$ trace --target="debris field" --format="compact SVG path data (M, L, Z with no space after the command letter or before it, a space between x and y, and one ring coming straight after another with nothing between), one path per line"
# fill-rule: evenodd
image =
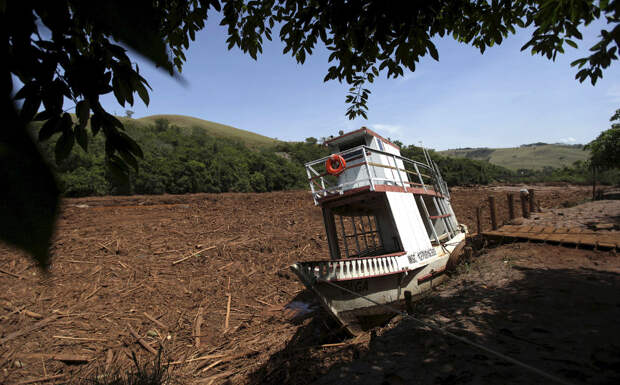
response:
M0 383L13 384L42 383L62 383L82 378L89 378L107 368L131 368L133 352L140 362L153 361L161 346L166 364L180 383L311 383L330 371L332 367L348 363L369 354L371 334L349 338L314 301L312 294L299 283L288 268L293 262L328 259L328 250L320 208L314 207L310 194L304 191L255 194L241 193L79 198L63 200L52 249L52 264L49 272L41 272L26 255L10 246L0 243ZM452 191L453 207L459 220L474 230L476 206L485 205L490 194L497 197L499 218L507 219L506 190L518 191L523 186L456 187ZM571 206L590 196L590 188L570 186L534 186L540 206L544 208ZM483 210L485 227L489 229L488 210Z

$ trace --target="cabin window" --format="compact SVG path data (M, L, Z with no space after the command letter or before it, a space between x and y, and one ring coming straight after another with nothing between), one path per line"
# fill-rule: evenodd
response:
M339 250L342 257L363 257L382 254L384 250L380 235L378 231L376 217L373 215L350 215L346 216L338 215L334 216L337 233Z
M378 138L374 139L377 141L379 149L382 151L385 151L384 148L382 140Z

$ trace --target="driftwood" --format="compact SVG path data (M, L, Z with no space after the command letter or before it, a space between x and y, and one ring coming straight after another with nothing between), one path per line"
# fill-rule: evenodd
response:
M106 355L106 359L105 370L106 374L109 370L111 366L113 359L114 354L112 350L113 349L108 349Z
M202 307L199 307L196 317L194 329L195 341L196 348L200 346L201 326L203 320L202 317Z
M60 317L58 314L54 314L42 320L41 320L30 326L23 328L22 329L9 334L5 337L0 340L0 345L2 345L9 341L10 341L24 334L26 334L43 327Z
M108 340L106 339L101 338L83 337L76 337L66 336L54 335L53 338L62 339L72 340L77 341L89 341L104 342Z
M182 262L187 260L205 251L207 251L215 248L218 247L214 245L200 250L188 256L182 258L176 261L172 262L172 265L175 265Z
M138 342L142 347L154 355L157 355L157 351L151 346L135 331L131 325L132 324L128 324L128 326L129 330L132 335Z
M165 364L163 365L177 365L194 362L198 361L209 360L209 359L225 357L227 355L225 354L211 354L207 355L191 359L176 361Z
M168 327L164 324L152 316L145 312L143 312L143 315L148 319L156 324L162 328L166 330L168 330Z
M232 371L228 371L222 372L199 380L197 381L201 383L204 382L211 382L218 378L225 377L232 375L236 373L236 371L230 370Z
M227 331L229 327L229 322L231 306L231 301L232 297L230 293L228 293L228 298L226 314L225 321L225 328L224 326L225 331Z
M60 375L55 375L43 377L36 378L28 380L22 381L15 384L17 385L23 385L35 383L40 382L45 382L63 378L67 375L65 374L58 374Z
M26 279L26 278L17 274L1 269L0 268L0 272L18 279Z
M43 353L34 353L32 354L18 354L17 357L22 358L33 359L37 359L52 360L75 364L80 363L85 363L90 362L92 358L88 356L84 355L68 353L49 354Z

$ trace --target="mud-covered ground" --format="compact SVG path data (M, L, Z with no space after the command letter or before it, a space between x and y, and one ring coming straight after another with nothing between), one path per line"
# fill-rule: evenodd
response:
M571 249L550 245L515 243L488 250L459 266L458 271L432 295L415 304L412 315L425 324L406 318L395 326L382 329L370 340L368 354L356 361L333 368L328 375L319 380L319 384L505 384L554 383L553 379L543 376L468 344L430 329L427 324L439 327L459 336L522 362L562 381L575 384L620 384L620 334L618 330L620 313L620 256L607 252Z
M53 267L44 275L22 253L0 244L0 383L15 384L33 379L60 376L48 383L87 378L101 368L130 367L132 351L143 362L155 356L147 350L162 347L179 383L308 383L331 380L366 360L374 360L391 351L390 335L401 335L399 343L418 350L393 349L395 365L419 370L430 359L440 363L436 377L420 377L424 383L458 380L461 370L478 361L487 363L466 375L485 383L483 366L498 367L512 380L520 371L465 347L453 348L452 340L434 344L435 334L414 328L405 320L353 339L348 338L322 310L316 307L309 292L289 273L288 266L296 261L326 259L328 252L321 215L306 192L282 192L263 194L202 194L179 196L147 196L65 199L53 247ZM596 341L617 338L603 325L591 324L588 317L618 320L619 301L603 294L607 290L618 294L618 262L611 253L555 248L551 246L516 244L492 250L468 264L434 295L416 305L416 314L429 318L440 313L468 337L478 337L507 354L532 356L536 363L547 348L513 344L532 337L521 329L548 331L542 344L560 351L580 351L581 344L591 342L581 356L558 356L558 363L541 365L557 372L564 365L600 381L612 379L603 369L587 372L571 363L581 359L593 368L600 362L618 372L614 345L602 345L602 351L592 350ZM520 190L521 187L455 188L451 194L458 220L475 228L475 207L485 203L489 194L496 195L500 220L507 219L506 190ZM541 207L571 206L590 196L589 188L565 186L553 187L535 186ZM541 320L524 305L554 304L567 323L553 326L554 317ZM383 381L416 378L386 369L386 364L378 363ZM508 319L505 313L514 314L516 326L494 326ZM468 319L457 317L459 311L473 315ZM485 208L484 226L490 227ZM517 377L530 384L531 377ZM477 332L465 326L475 323ZM558 254L547 262L548 253ZM510 342L497 342L500 336Z

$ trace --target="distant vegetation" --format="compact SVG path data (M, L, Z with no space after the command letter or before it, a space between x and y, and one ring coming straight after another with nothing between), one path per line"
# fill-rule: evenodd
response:
M273 140L265 141L256 140L259 135L248 133L245 137L238 135L231 136L217 135L199 125L179 127L166 119L156 118L151 125L125 119L125 131L143 145L144 157L137 172L132 169L128 180L118 178L106 166L103 136L90 137L88 154L80 148L72 152L69 157L58 165L54 166L61 190L65 196L79 196L117 194L156 194L169 193L176 194L202 192L262 192L306 187L306 178L302 163L314 157L321 157L327 153L327 148L311 143L284 143ZM42 144L42 150L48 159L53 159L56 138ZM242 139L249 139L250 144L263 144L263 146L249 147L247 141Z
M546 166L541 169L524 169L512 170L489 162L470 158L456 158L443 155L445 151L438 152L429 150L431 157L438 165L443 177L449 186L496 183L520 183L555 182L578 184L588 184L592 182L592 172L586 161L576 161L570 166L558 167L558 168ZM603 171L597 175L598 182L603 184L614 185L620 184L620 169ZM421 148L412 145L406 146L398 143L401 147L401 154L408 158L420 161L424 161ZM479 151L493 151L493 149L471 149L475 153Z
M137 172L131 169L129 179L120 179L108 169L105 160L105 145L103 136L89 137L88 153L77 147L60 165L53 162L56 137L41 144L43 152L55 171L62 194L71 197L116 194L157 194L168 193L177 194L203 192L264 192L280 190L308 188L304 167L304 163L328 155L329 150L313 137L306 138L304 142L283 142L239 129L189 117L166 115L133 120L128 118L122 118L127 133L141 143L144 153ZM514 170L494 164L485 159L493 156L497 150L485 148L472 149L462 158L444 156L444 152L430 151L431 157L439 166L445 180L451 186L462 185L521 182L552 182L591 183L591 172L584 162L578 160L570 167L531 169L525 168ZM401 147L402 156L424 161L420 147L398 143ZM620 172L611 170L598 175L601 183L620 184Z
M440 151L440 155L486 161L516 171L522 169L536 170L541 171L546 167L560 168L565 167L572 167L575 162L580 161L586 161L589 156L589 152L583 150L583 145L579 144L570 145L560 144L549 144L540 142L538 143L526 144L513 148L500 148L496 149L482 148L468 148Z

